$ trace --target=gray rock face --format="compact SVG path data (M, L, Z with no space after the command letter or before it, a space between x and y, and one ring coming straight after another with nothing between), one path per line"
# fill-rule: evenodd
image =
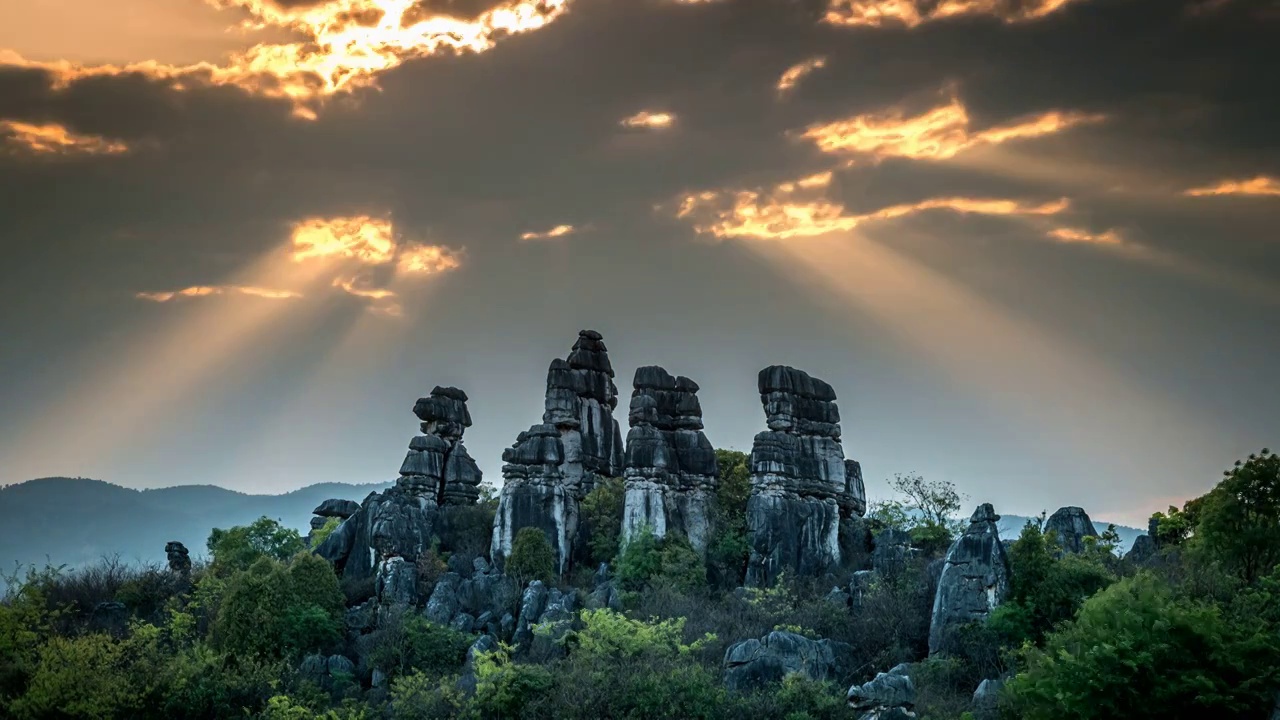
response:
M623 466L623 449L620 427L612 415L617 403L617 392L606 348L598 332L582 330L567 360L555 359L549 368L543 422L520 434L515 444L502 455L504 484L495 516L490 557L501 567L520 528L539 527L551 538L560 574L566 572L573 558L575 547L586 547L579 539L579 503L601 478L619 476Z
M417 602L417 569L414 563L400 557L391 557L381 562L378 570L376 591L380 603L387 606L398 605L412 606Z
M758 383L769 429L755 436L751 458L753 488L747 511L751 554L747 572L748 586L768 586L786 569L806 575L820 574L840 561L839 519L866 511L859 464L846 462L840 440L839 414L832 386L791 367L773 366L760 371Z
M344 520L359 511L360 505L354 501L343 499L327 499L320 504L313 512L313 514L322 518L326 518L335 517Z
M847 650L847 646L824 639L816 640L785 631L774 631L760 639L750 639L733 644L726 652L724 683L732 691L747 691L781 681L788 673L799 673L813 680L822 681L835 677L837 669L837 653Z
M886 673L878 673L874 679L863 684L852 686L847 693L847 702L852 709L864 714L859 718L916 718L913 708L916 698L916 690L912 681L905 671L905 667L900 665Z
M981 504L975 511L965 532L953 543L946 556L936 592L931 621L929 644L930 654L951 650L954 631L968 623L983 621L991 611L1001 603L1008 593L1009 566L1004 547L1000 541L996 524L999 518L990 504Z
M431 546L433 536L442 535L440 517L450 506L475 504L482 473L462 444L462 433L471 423L464 392L455 388L435 387L428 397L419 399L413 408L424 434L412 438L395 487L381 493L371 493L354 511L348 501L328 500L314 511L319 517L346 517L342 524L314 551L334 564L345 578L362 579L372 576L386 559L398 557L413 562Z
M1136 537L1130 549L1125 555L1125 559L1138 563L1144 562L1156 554L1157 549L1155 540L1150 535L1144 534Z
M648 366L637 369L633 385L625 459L626 494L622 527L622 537L627 540L648 525L659 539L671 531L682 533L699 553L705 552L710 529L711 504L719 473L714 449L702 431L703 423L696 382L684 377L674 377L661 367Z
M1098 533L1084 509L1079 507L1070 506L1059 509L1049 517L1044 526L1044 531L1054 533L1063 551L1071 553L1080 553L1084 548L1084 537L1098 537Z
M872 565L880 573L890 575L901 570L915 553L915 549L911 546L911 537L909 532L892 528L888 528L876 534L873 540Z
M984 679L975 690L973 697L973 716L975 720L999 720L999 696L1004 684L1001 679Z
M167 558L168 567L171 572L183 576L189 576L191 571L191 562L188 550L183 543L176 541L171 541L166 543L165 550Z

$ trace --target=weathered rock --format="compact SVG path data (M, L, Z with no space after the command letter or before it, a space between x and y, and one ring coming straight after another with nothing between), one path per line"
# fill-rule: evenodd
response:
M354 501L345 499L327 499L313 510L313 515L323 518L328 518L335 517L343 520L357 513L360 509L360 504Z
M466 613L459 613L450 621L449 626L454 630L466 634L470 634L476 625L476 618Z
M1084 537L1099 537L1088 515L1083 508L1072 506L1061 508L1051 515L1045 523L1044 530L1046 534L1052 532L1063 551L1070 553L1080 553L1084 548Z
M488 653L496 651L499 647L498 640L490 634L483 634L467 649L465 665L457 683L457 688L467 695L474 694L478 683L475 671L476 656L481 653Z
M954 632L965 624L984 621L989 613L1003 601L1008 592L1009 564L1003 545L1000 541L996 523L1000 518L988 502L979 506L972 515L968 528L952 545L947 554L938 584L932 613L929 642L930 654L951 650Z
M973 695L973 714L974 720L999 720L999 710L998 706L999 696L1005 682L999 679L984 679L978 686Z
M165 550L167 558L168 567L171 572L185 577L190 575L192 564L189 556L189 552L183 543L176 541L171 541L166 543Z
M621 533L625 540L648 526L659 539L672 530L684 535L699 553L705 552L710 530L711 503L719 476L715 450L703 432L702 412L696 394L698 387L691 379L673 377L660 366L637 368L629 414L630 430L627 437L625 460L626 495Z
M612 414L617 404L617 392L606 348L598 332L583 330L567 360L555 359L548 370L543 422L520 434L515 444L502 455L504 484L495 517L490 556L500 568L509 554L516 534L522 527L539 527L551 538L557 559L557 571L564 574L573 558L575 548L583 549L578 505L601 478L616 477L623 469L623 450L620 428Z
M876 571L870 570L854 571L849 587L850 605L854 608L861 608L864 600L866 596L870 591L878 576Z
M521 644L528 644L533 638L531 626L537 623L547 605L548 591L542 582L534 579L528 586L522 595L520 611L513 636L516 643Z
M838 659L836 654L846 652L849 648L843 644L824 639L816 640L787 631L774 631L760 639L748 639L731 645L725 654L725 685L732 691L746 691L780 681L789 673L797 673L816 681L832 679L836 675Z
M94 608L90 616L89 625L93 631L118 635L124 632L129 622L129 612L127 606L120 602L109 601L98 603Z
M849 706L853 709L866 714L862 718L870 718L915 717L914 708L916 697L916 689L910 677L906 674L904 666L899 665L887 673L879 673L871 681L850 687L846 697Z
M380 564L377 576L377 596L380 603L387 606L398 605L410 606L417 603L417 568L413 563L401 557L391 557Z
M371 577L383 561L397 557L413 562L432 545L432 539L447 535L441 514L451 506L474 504L479 495L480 470L462 444L462 434L471 421L466 405L466 394L455 388L435 387L427 398L420 398L413 408L424 433L412 439L395 486L383 493L371 493L354 511L349 501L328 500L315 510L319 517L347 517L316 549L316 553L330 561L345 578L359 580Z
M1136 563L1143 563L1155 555L1157 550L1155 540L1150 535L1144 534L1136 537L1130 549L1125 555L1125 559L1129 560Z
M748 586L769 586L784 569L804 575L819 575L840 562L839 524L842 513L845 517L866 511L859 464L846 462L840 440L839 414L832 386L791 367L772 366L759 372L759 387L769 429L756 435L751 456L752 494L746 511L751 552L747 573Z
M330 676L346 675L351 677L355 672L355 664L348 658L342 655L335 654L329 657L327 661L327 669Z
M458 595L459 588L462 584L462 578L454 573L446 573L439 578L427 604L424 615L429 621L442 625L448 625L461 609L462 605Z

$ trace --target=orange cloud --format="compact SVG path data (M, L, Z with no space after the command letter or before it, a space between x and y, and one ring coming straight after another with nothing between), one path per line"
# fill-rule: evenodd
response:
M162 303L184 298L205 297L213 295L232 294L239 294L268 299L293 299L303 297L300 293L292 291L254 286L230 285L221 286L193 286L174 291L158 292L139 292L134 295L139 299Z
M1116 246L1125 245L1125 240L1115 229L1109 229L1100 233L1094 233L1085 229L1066 227L1060 227L1051 230L1047 233L1048 237L1063 243L1085 243Z
M838 154L867 155L877 159L896 157L925 160L946 160L972 148L1058 133L1078 125L1102 121L1102 116L1074 112L1050 111L977 132L969 131L970 119L964 105L954 97L948 104L934 108L918 115L910 116L897 109L882 113L857 115L849 119L811 125L800 134L801 138L811 141L823 152Z
M622 126L630 128L663 129L670 127L675 121L675 115L667 112L660 112L642 111L619 121Z
M291 241L294 261L300 261L316 258L348 258L367 264L383 264L394 260L396 245L390 221L362 215L358 216L325 218L315 217L306 219L293 225Z
M1251 179L1239 180L1225 180L1213 185L1188 189L1184 191L1185 195L1198 197L1228 195L1265 196L1280 197L1280 181L1275 178L1261 175Z
M121 66L87 66L64 62L36 63L8 53L0 57L0 63L43 68L53 73L62 86L84 77L136 73L170 81L181 90L191 82L238 86L255 94L293 100L299 117L315 118L314 102L331 95L374 86L378 75L413 59L444 53L488 51L506 36L540 29L566 13L569 0L507 0L471 18L425 12L416 0L321 0L317 2L278 2L274 0L206 0L214 6L248 13L248 27L282 30L300 38L295 42L257 44L221 62L176 66L147 61Z
M355 297L371 300L382 300L396 297L396 292L382 288L365 288L358 286L356 278L347 279L339 278L335 278L332 285Z
M829 186L832 178L829 172L791 182L781 183L768 192L747 190L732 192L707 191L681 197L675 214L679 218L691 221L697 232L721 238L772 240L819 236L839 231L848 231L867 223L893 220L932 210L943 210L956 213L1023 217L1056 215L1070 206L1066 198L1044 203L1027 203L1009 199L950 197L931 198L912 203L897 204L862 214L849 213L843 205L827 198L821 192Z
M776 88L780 94L784 94L795 88L798 83L806 76L819 69L824 68L827 60L823 57L814 57L790 67L780 76Z
M525 232L520 236L520 240L527 241L545 240L558 238L576 232L576 228L568 224L561 224L542 232Z
M914 28L924 23L957 17L984 15L991 16L1010 24L1037 20L1058 11L1072 0L1024 0L1018 3L1001 0L830 0L824 18L827 24L846 26L881 27L888 25L898 25Z
M457 250L443 246L415 244L405 247L400 253L397 265L398 272L402 274L417 275L425 275L436 274L460 268L462 264L464 254L462 250Z
M0 120L0 142L13 147L18 151L38 155L108 155L128 152L130 148L125 143L97 136L75 133L59 123L37 124L6 120Z

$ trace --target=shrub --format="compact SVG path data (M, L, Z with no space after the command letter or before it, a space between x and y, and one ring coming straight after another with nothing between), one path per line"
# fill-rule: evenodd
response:
M232 652L267 657L292 657L302 652L330 649L339 642L344 599L331 567L324 559L304 553L287 566L266 557L260 558L250 569L235 574L228 581L212 632L215 643L221 648Z
M747 540L746 509L751 487L749 456L744 452L718 449L716 454L719 471L719 481L716 491L716 501L712 517L713 532L708 541L708 563L713 584L722 588L732 588L740 585L745 575L750 550Z
M549 583L555 574L555 558L554 551L544 532L537 527L525 527L518 531L513 542L511 554L506 560L505 573L515 576L521 585L533 580L540 580Z
M335 517L329 517L320 528L315 529L310 538L309 547L313 550L321 545L343 522L341 518Z
M593 568L600 563L612 563L618 554L621 525L625 495L624 481L619 478L609 478L601 481L584 498L580 507L580 517L589 531L588 545Z
M432 677L457 670L463 663L473 637L429 621L419 615L406 612L390 613L383 617L377 630L371 635L368 656L369 663L392 677L404 676L416 672Z
M264 516L247 526L237 526L226 530L214 528L206 543L212 559L211 567L215 572L224 573L247 569L261 558L265 557L283 562L306 549L305 543L297 531L283 526L278 522Z

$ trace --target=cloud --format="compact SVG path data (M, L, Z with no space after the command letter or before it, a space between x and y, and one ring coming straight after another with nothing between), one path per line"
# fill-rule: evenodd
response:
M395 297L396 293L391 290L383 288L368 288L359 286L360 280L357 278L346 279L342 278L334 278L332 285L355 297L370 300L382 300Z
M675 122L676 116L670 112L641 111L633 115L622 119L619 124L628 128L663 129L670 127Z
M1069 201L1065 198L1049 201L1032 203L1003 198L937 197L886 206L866 213L850 213L843 204L825 197L833 174L827 172L778 185L770 190L706 191L680 197L675 213L676 217L690 221L697 232L723 239L728 238L771 240L821 236L834 232L852 230L867 223L888 221L934 210L940 210L963 214L1028 217L1056 215L1068 209Z
M848 119L811 125L798 135L812 142L824 153L866 155L878 159L897 157L922 160L946 160L972 148L1058 133L1082 124L1100 122L1105 118L1100 115L1056 110L1028 116L978 132L971 132L969 115L963 103L953 97L949 103L910 117L899 108L879 113L857 115Z
M1068 243L1084 243L1117 246L1126 244L1124 239L1115 229L1109 229L1100 233L1095 233L1084 229L1069 227L1059 227L1051 230L1047 233L1048 237L1059 242Z
M840 26L882 27L888 25L897 25L914 28L925 23L959 17L976 16L991 16L1010 24L1041 19L1062 9L1073 0L829 0L824 18L825 23Z
M354 259L362 263L376 265L390 262L395 258L396 245L390 220L361 215L357 216L324 218L312 217L294 224L291 241L294 261L334 257Z
M1224 180L1212 185L1193 188L1184 191L1185 195L1198 197L1228 195L1265 196L1280 197L1280 180L1265 175L1261 175L1251 179L1235 180Z
M175 291L153 292L139 292L134 295L139 299L161 303L169 302L177 299L203 297L228 294L238 294L268 299L294 299L302 297L300 293L288 290L252 286L232 285L220 286L192 286Z
M320 0L316 2L285 0L206 0L217 8L237 10L249 16L242 24L250 28L284 31L299 38L297 42L261 43L230 56L225 62L170 65L148 60L122 65L83 65L64 61L46 62L30 61L12 52L0 52L0 65L41 68L53 74L58 88L86 78L134 74L169 81L175 89L185 89L193 84L234 85L254 94L292 100L297 116L315 119L317 102L328 96L374 86L379 75L410 60L439 54L489 51L504 37L542 28L567 12L568 0L509 0L464 17L415 0Z
M465 254L462 250L436 245L414 244L405 247L399 255L397 263L398 273L412 275L429 275L441 273L460 268Z
M520 241L528 241L549 240L565 236L578 231L573 225L565 224L560 224L548 230L540 232L526 232L520 235Z
M63 125L56 123L35 124L9 120L0 120L0 144L12 147L15 151L36 155L107 155L127 153L130 148L123 142L93 135L75 133Z
M803 78L826 65L826 57L818 56L794 65L784 71L777 82L776 89L781 95L793 90Z

